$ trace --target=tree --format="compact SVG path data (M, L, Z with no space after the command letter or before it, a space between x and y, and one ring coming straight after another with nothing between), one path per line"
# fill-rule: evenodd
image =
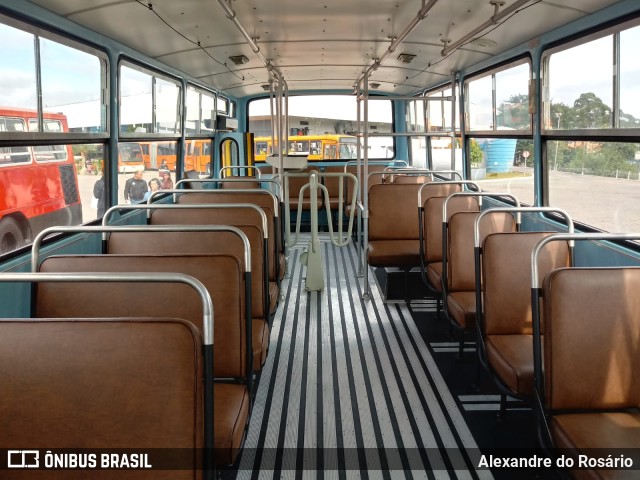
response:
M483 152L481 148L475 139L470 139L469 145L470 157L470 162L472 167L474 168L478 167L482 164L483 160Z
M575 123L574 128L606 128L612 126L612 109L603 103L602 100L593 93L583 93L574 103L573 110L575 114Z
M516 129L527 129L530 125L529 102L528 94L519 94L517 95L513 95L509 98L508 102L504 102L500 104L497 110L496 119L498 128L504 127Z

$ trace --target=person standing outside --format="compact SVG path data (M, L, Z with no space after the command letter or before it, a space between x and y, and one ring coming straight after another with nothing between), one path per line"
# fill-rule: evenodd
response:
M160 182L157 178L153 178L148 182L149 188L149 189L144 195L143 200L146 202L152 194L160 189Z
M106 201L104 175L102 175L95 183L93 189L93 194L95 201L95 205L97 209L97 218L101 218L104 214L106 209Z
M147 192L148 188L147 182L142 178L143 174L143 170L137 170L132 178L130 178L126 181L124 189L124 195L125 203L139 203L143 201L145 193Z
M171 178L169 170L165 170L160 172L161 173L161 177L160 188L163 189L172 189L173 187L173 182Z

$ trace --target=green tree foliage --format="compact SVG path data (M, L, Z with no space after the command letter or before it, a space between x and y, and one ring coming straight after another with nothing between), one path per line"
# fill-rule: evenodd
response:
M527 94L512 95L507 102L503 103L498 107L497 118L498 128L503 127L519 130L527 130L530 128L531 116L529 112L529 98ZM515 163L521 163L526 160L522 153L526 151L530 153L526 161L527 166L532 166L534 161L533 150L533 141L530 139L518 139L515 151Z
M548 155L550 168L566 170L574 172L608 176L623 175L629 172L637 172L637 167L634 162L635 152L640 149L638 144L606 142L581 142L551 141L548 145ZM613 111L595 93L582 93L572 106L568 106L562 103L552 103L550 107L550 120L552 128L564 130L583 129L605 129L612 128L613 122ZM620 127L638 126L639 121L632 115L620 111Z
M549 168L606 176L625 175L629 172L637 173L640 166L634 159L636 152L640 150L640 145L635 143L610 142L562 141L549 141L547 145L547 156ZM595 94L590 92L581 94L572 105L551 102L547 127L556 130L601 129L610 129L613 125L613 110ZM527 94L510 96L509 101L498 106L497 115L498 127L520 130L530 129L529 99ZM533 165L533 143L531 139L519 139L516 146L515 159L521 162L525 159L521 153L528 151L530 155L527 160L527 166ZM620 111L619 124L621 128L640 127L640 119ZM475 167L481 160L481 149L472 139L470 143L471 164Z
M474 138L469 141L470 157L471 166L475 168L476 167L480 166L483 160L483 152L481 148Z

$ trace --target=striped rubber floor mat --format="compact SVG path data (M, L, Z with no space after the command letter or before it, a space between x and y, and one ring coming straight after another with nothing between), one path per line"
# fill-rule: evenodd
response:
M306 267L299 261L307 243L289 249L289 277L282 282L283 298L277 310L271 332L269 355L261 376L245 444L237 468L222 473L224 478L368 478L491 479L489 470L476 470L478 451L473 438L429 351L404 304L384 304L371 270L371 300L362 300L362 279L356 276L356 252L353 246L337 248L323 238L322 245L325 285L322 292L306 292L304 282Z

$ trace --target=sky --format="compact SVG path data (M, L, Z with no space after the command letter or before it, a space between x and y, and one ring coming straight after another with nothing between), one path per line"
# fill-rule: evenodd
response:
M44 108L67 113L71 124L97 125L102 114L99 102L101 95L101 64L97 57L49 40L43 40L41 48ZM563 103L570 106L582 93L593 92L608 105L612 106L613 58L613 45L610 36L551 56L549 94L550 100L555 103ZM36 108L35 64L32 35L9 26L0 24L0 85L0 106ZM624 112L640 118L640 57L637 53L637 47L640 43L640 26L623 31L621 38L621 107ZM289 109L291 115L304 116L311 110L318 117L356 121L355 97L342 97L339 102L329 102L327 97L315 97L302 101L291 97ZM526 93L526 66L521 72L519 67L508 73L498 74L498 104L512 95ZM149 76L130 70L127 74L127 81L123 83L124 92L133 94L149 91ZM387 102L370 101L369 106L370 120L380 122L389 119L389 107ZM269 115L268 101L252 103L252 115ZM123 115L138 116L143 109L134 101L123 107ZM474 104L486 105L490 91L473 97ZM485 112L475 120L481 124L488 122ZM125 117L124 123L136 123L135 119L128 122Z

